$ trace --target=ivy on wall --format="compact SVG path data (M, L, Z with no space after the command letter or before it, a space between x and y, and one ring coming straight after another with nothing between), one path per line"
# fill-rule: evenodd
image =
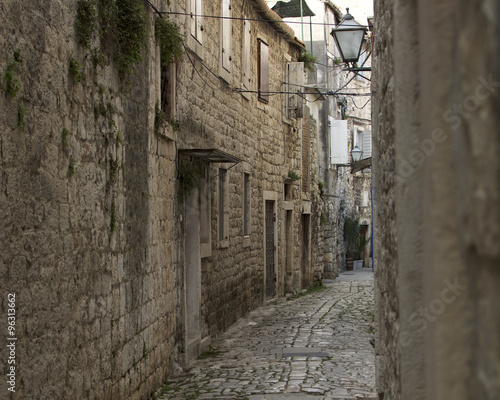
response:
M75 26L78 43L85 48L90 48L98 33L100 41L100 47L93 50L98 65L104 64L105 56L114 61L119 75L122 80L135 72L135 66L143 60L142 53L146 48L149 32L147 13L142 0L79 0L77 4L77 10Z

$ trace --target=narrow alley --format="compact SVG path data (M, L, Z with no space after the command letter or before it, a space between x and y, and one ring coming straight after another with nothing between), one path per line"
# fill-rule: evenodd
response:
M324 289L315 291L272 305L259 308L240 320L216 339L208 349L191 366L187 374L169 380L154 397L165 400L204 399L276 400L339 399L376 399L374 350L370 343L374 333L373 292L373 272L369 269L344 272L336 281L326 281Z

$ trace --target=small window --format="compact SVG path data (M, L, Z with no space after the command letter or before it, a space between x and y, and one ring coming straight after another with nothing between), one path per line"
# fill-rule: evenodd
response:
M231 52L231 39L232 35L231 12L231 0L222 0L222 58L222 65L224 69L229 73L231 68L230 69L232 59Z
M284 186L284 199L285 201L289 201L292 200L291 193L291 184L289 183L285 183Z
M200 182L200 188L199 192L200 198L200 234L201 258L211 256L211 201L210 190L209 171L209 167L205 166Z
M191 34L200 44L202 43L203 23L202 17L203 13L203 0L190 0L190 8L191 30Z
M175 118L175 106L176 77L176 63L171 63L166 66L161 66L161 108L166 114L168 118Z
M250 209L251 211L250 203L251 197L250 192L251 194L250 181L250 176L248 173L244 173L243 192L243 230L244 236L250 236Z
M224 240L228 238L228 192L227 188L228 184L227 180L228 178L227 170L221 168L219 171L219 182L218 180L219 188L219 193L218 222L218 238L220 241Z
M242 62L243 66L243 70L242 75L243 75L242 82L243 86L247 89L250 89L251 75L250 61L251 53L251 26L249 21L245 19L244 22L244 26L243 49L243 58Z
M258 54L259 58L258 69L258 97L260 101L267 103L269 102L269 46L263 41L259 39L259 50Z

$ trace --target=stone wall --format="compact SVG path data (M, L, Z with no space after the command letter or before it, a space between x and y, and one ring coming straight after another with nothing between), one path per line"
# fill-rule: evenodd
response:
M448 399L497 398L499 394L500 348L498 338L500 319L494 310L500 291L499 256L500 196L500 168L497 155L500 144L497 133L499 103L498 84L500 78L498 24L499 9L496 3L485 1L473 5L448 1L381 1L375 3L375 44L373 98L376 217L377 388L383 399Z
M1 313L7 315L7 293L16 294L16 391L11 398L146 398L186 361L186 204L178 199L179 149L218 148L243 160L228 171L229 241L223 245L217 241L217 179L210 179L211 207L212 255L201 260L201 336L205 339L217 334L268 298L264 295L264 195L271 193L276 208L276 296L285 295L283 215L284 183L290 169L301 174L301 120L282 121L283 95L272 95L269 104L259 102L255 93L241 94L229 89L241 86L241 21L233 21L233 65L228 87L207 70L219 72L219 20L205 19L203 47L199 55L188 51L177 65L176 118L181 125L178 133L167 124L161 135L155 134L155 107L160 97L160 72L159 51L152 29L156 16L150 7L146 10L150 31L142 62L136 65L136 72L125 83L119 79L114 62L102 63L95 52L102 44L95 34L89 50L76 43L75 22L77 3L52 0L39 5L4 0L0 8L3 23L0 27L0 65L2 77L11 64L22 86L14 98L8 94L3 80L0 101L1 150L0 233L1 242L0 273L2 282ZM270 45L271 90L281 91L286 61L297 60L301 47L280 24L252 23L251 90L257 90L257 35ZM299 182L292 183L291 205L293 212L293 288L300 291L302 247L294 244L301 241L303 204ZM242 235L243 171L251 174L251 233L248 239ZM311 244L315 247L319 239L318 186L311 183ZM234 3L233 14L257 18L265 11L262 0L244 5ZM174 17L189 44L189 17ZM316 280L322 276L314 249L310 268ZM206 1L205 14L220 14L219 5ZM186 12L184 2L175 2L170 10ZM217 176L219 164L210 164L209 177ZM4 317L0 325L2 342L7 328ZM8 358L7 348L2 345L0 355L3 361ZM166 2L153 2L161 10L168 10ZM77 71L69 72L72 58L77 61ZM7 364L1 362L1 375L7 375ZM311 148L316 149L316 136L311 135Z

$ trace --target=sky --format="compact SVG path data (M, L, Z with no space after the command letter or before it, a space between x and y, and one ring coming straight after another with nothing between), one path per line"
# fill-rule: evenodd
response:
M350 13L360 24L365 25L367 24L367 18L373 16L373 0L333 0L332 2L339 7L344 14L346 13L346 7L349 7Z
M346 7L350 7L350 13L360 24L365 25L367 24L367 17L373 16L373 0L330 0L341 9L342 13L346 14ZM270 0L266 0L269 6L272 7L276 2L275 0L271 1ZM281 1L287 1L283 0Z

